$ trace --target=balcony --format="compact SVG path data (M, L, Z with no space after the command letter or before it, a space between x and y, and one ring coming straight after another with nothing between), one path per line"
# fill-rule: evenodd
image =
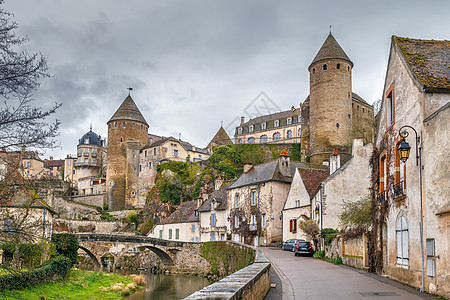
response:
M82 152L78 152L77 155L79 157L81 157L82 156Z
M386 191L384 191L380 193L377 196L378 204L381 205L385 200L386 202Z
M89 156L89 152L84 152L84 156L87 157Z
M97 152L92 152L91 155L93 157L97 157Z
M249 224L249 231L256 231L257 229L257 225L255 224Z
M399 183L394 185L394 199L396 199L405 196L404 186L404 182L403 180Z
M87 166L96 167L98 166L98 163L95 161L80 161L75 163L75 167L83 167Z

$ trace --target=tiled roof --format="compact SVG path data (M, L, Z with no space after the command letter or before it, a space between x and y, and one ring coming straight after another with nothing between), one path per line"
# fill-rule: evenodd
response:
M262 123L267 123L267 122L286 118L300 115L301 112L299 107L294 109L291 109L284 111L266 115L256 117L256 118L251 119L243 124L239 126L247 126Z
M215 210L226 210L227 206L227 188L233 183L229 182L231 183L224 183L219 190L215 190L209 197L202 205L198 210L199 212L203 212L210 211L212 206L211 205L211 204L214 198L216 202L216 206Z
M135 121L148 125L135 103L131 97L132 96L128 96L123 102L108 122L119 120L128 120Z
M291 176L289 177L284 176L279 172L278 167L278 161L272 161L267 163L255 166L253 166L251 170L246 173L243 173L228 189L232 189L244 186L252 185L269 181L280 181L288 183L292 182L292 178L295 172L296 168L302 167L306 168L308 166L302 163L290 162L290 168Z
M232 142L230 138L222 126L220 128L214 137L213 137L208 146L214 143L217 145L227 145L232 144Z
M329 170L322 169L306 168L298 168L299 172L306 189L310 197L313 197L320 185L329 175Z
M331 33L330 33L309 67L310 67L314 64L323 60L334 59L338 59L346 61L352 65L353 66L352 62L349 58Z
M411 70L416 77L423 85L423 89L438 90L450 90L450 41L414 39L394 36L391 38L399 47Z
M161 139L154 142L150 145L143 148L144 149L151 148L162 145L163 144L169 141L172 141L180 143L183 148L188 151L196 152L204 154L209 154L207 150L203 148L196 147L189 143L189 142L179 140L173 137L164 137L166 138L161 138ZM194 151L194 146L195 148L195 150Z
M53 167L64 166L64 162L66 161L62 160L56 160L50 159L52 160L44 160L44 163L49 167Z
M164 221L161 223L166 224L175 223L179 223L198 222L198 215L196 218L195 214L195 210L197 207L197 201L187 201L189 202L184 202L180 204L176 210Z

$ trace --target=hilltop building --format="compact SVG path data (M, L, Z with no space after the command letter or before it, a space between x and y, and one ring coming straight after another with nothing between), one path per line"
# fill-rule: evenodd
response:
M301 143L302 154L303 158L309 157L312 162L320 163L328 159L336 148L344 157L345 162L351 155L352 138L361 136L366 144L373 141L375 130L373 107L357 94L352 92L352 73L353 63L349 58L331 33L324 43L308 68L310 76L310 94L299 107L273 114L255 117L244 123L244 117L241 118L241 124L235 130L235 143Z
M212 148L215 146L228 145L233 144L232 140L230 138L224 128L221 126L217 133L215 135L211 140L207 146L206 149L209 153L213 153Z
M135 207L137 203L137 198L139 167L139 157L140 151L144 146L148 145L148 132L149 126L129 94L111 118L107 123L108 129L107 165L106 172L108 205L110 209L119 209Z

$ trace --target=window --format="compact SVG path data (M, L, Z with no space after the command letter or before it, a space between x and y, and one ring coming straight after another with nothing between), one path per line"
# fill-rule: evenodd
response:
M426 262L427 276L434 277L435 277L435 240L433 239L426 239L426 253L427 257Z
M265 228L267 224L266 223L266 214L262 214L261 217L261 225L264 229Z
M234 228L239 228L239 216L235 215L234 220Z
M337 69L340 69L340 64L337 64Z
M132 128L135 128L135 123L132 123Z
M279 120L275 120L274 123L274 127L279 127Z
M327 70L327 65L325 64L323 64L323 70Z
M179 239L179 230L178 227L175 231L175 239Z
M14 222L13 219L9 218L4 220L4 230L5 234L10 234L14 232L15 230Z
M143 125L141 123L140 127L141 131L143 129Z
M254 144L255 143L255 139L252 137L248 139L248 143L250 144Z
M126 122L123 122L123 126L125 129L126 126Z
M260 138L260 143L267 143L267 135L262 135Z
M123 142L123 138L121 136L120 141L121 142Z
M146 158L147 154L147 150L144 151L144 155Z
M210 234L210 239L211 241L215 241L215 234L216 233L212 232Z
M216 209L216 202L213 198L212 205L212 209Z
M287 132L287 138L292 138L292 132L293 131L289 130Z
M169 239L172 239L172 229L169 229Z
M314 69L316 68L313 68L313 72L314 74L316 70Z
M287 118L287 125L291 125L292 123L292 118Z
M71 164L71 161L69 159L67 162L68 166L72 165Z
M249 127L249 132L253 132L254 131L254 127L255 126L251 125Z
M298 130L298 137L302 137L301 136L302 131L300 127Z
M117 122L115 122L114 125L114 127L117 127Z
M302 121L302 117L300 116L298 116L298 123L301 123Z
M220 237L221 241L225 241L225 234L220 234Z
M212 227L216 226L216 214L214 213L212 213L210 218L210 222Z
M394 112L394 96L393 85L389 90L386 99L386 128L388 128L393 124L395 119Z
M153 155L156 155L156 148L153 148Z
M173 151L173 155L174 157L178 157L178 150L174 149Z
M379 204L380 204L386 200L386 195L385 191L387 182L387 178L386 161L386 156L383 156L382 158L381 156L379 168L380 169L379 180L379 191L378 200Z
M159 230L159 238L162 239L163 237L163 230Z
M234 207L237 208L239 207L239 194L235 194L235 196Z
M261 126L261 130L266 130L266 123L262 123Z
M256 226L256 215L255 214L251 214L251 224L249 225L253 226Z
M281 137L280 133L276 132L278 133L273 134L273 141L278 141L282 138Z
M251 206L255 206L256 204L256 191L252 191L251 194Z
M289 231L293 233L296 233L297 225L297 220L295 219L291 219L290 222L290 229Z
M400 215L397 221L396 229L397 249L397 264L402 265L408 265L409 263L408 248L408 229L406 217L404 215Z
M298 207L300 206L300 200L295 200L295 206Z
M242 128L238 128L238 134L242 134Z
M192 224L191 227L191 232L194 233L195 233L195 224Z

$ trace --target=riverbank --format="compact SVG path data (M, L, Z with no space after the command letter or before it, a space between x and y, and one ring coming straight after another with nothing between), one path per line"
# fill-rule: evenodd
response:
M104 299L108 300L121 299L125 296L133 293L144 285L144 280L142 276L126 276L110 273L96 272L76 269L72 269L66 280L58 280L51 283L39 285L21 290L5 291L0 291L0 299L13 299L42 300L65 299L69 300L74 299Z

